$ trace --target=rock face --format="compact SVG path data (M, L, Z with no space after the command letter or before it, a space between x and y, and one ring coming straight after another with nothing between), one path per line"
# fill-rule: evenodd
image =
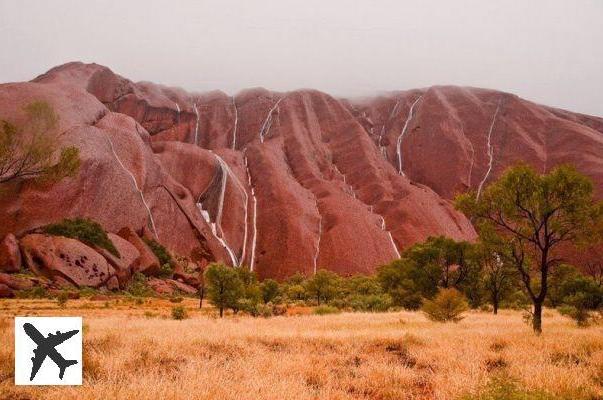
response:
M22 238L20 243L27 266L37 274L50 278L56 281L69 283L79 287L87 286L97 288L103 286L114 289L115 281L114 270L103 257L91 248L76 240L64 237L39 234L29 234Z
M195 295L198 291L193 287L178 281L169 279L163 280L164 279L151 278L148 282L149 287L151 287L157 294L161 295L165 295L169 296L180 293L190 295Z
M39 283L38 279L35 278L31 279L21 278L10 274L0 273L0 283L14 290L23 290L30 289L34 286L34 282Z
M391 93L362 100L340 100L312 89L279 94L262 89L250 89L231 97L221 92L195 94L146 82L134 83L97 64L69 63L55 68L27 83L0 85L0 117L17 123L25 117L20 108L34 99L50 101L60 115L61 142L80 147L82 166L78 176L45 188L28 181L13 185L14 194L0 199L0 235L13 231L17 234L64 217L83 216L97 220L110 232L129 227L130 233L119 233L140 251L139 270L152 276L159 266L134 232L141 232L202 265L212 261L249 266L261 276L282 279L296 272L311 274L321 267L346 275L372 272L380 265L396 258L401 250L432 235L446 235L461 241L476 238L471 223L450 204L455 194L470 189L479 190L520 159L545 172L557 164L569 162L594 179L599 195L603 195L603 120L538 105L509 94L474 88L440 87Z
M0 298L11 298L15 296L15 294L13 290L11 288L4 284L0 283Z
M123 289L127 286L134 271L139 270L141 255L137 248L132 244L118 235L112 233L108 233L109 238L116 248L120 256L118 257L106 250L101 248L95 248L96 251L100 253L115 270L115 275L118 281L118 287Z
M138 255L139 262L137 264L131 271L133 273L140 272L148 276L159 274L160 266L159 261L153 252L139 236L131 229L126 227L117 232L119 236L134 247ZM130 250L131 256L134 253Z
M18 242L15 236L11 233L8 233L0 243L0 272L17 272L20 270L22 262Z
M450 199L456 194L471 189L478 190L499 176L508 167L520 161L531 164L536 170L545 172L557 165L567 163L573 164L577 169L593 178L598 196L603 198L603 119L545 107L525 100L510 94L484 89L437 86L428 89L394 93L374 99L356 102L353 106L358 119L364 121L374 142L378 145L387 161L412 180L428 186L445 198Z

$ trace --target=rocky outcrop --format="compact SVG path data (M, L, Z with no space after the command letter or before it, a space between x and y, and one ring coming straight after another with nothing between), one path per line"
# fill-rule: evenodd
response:
M122 229L118 233L118 235L133 246L139 254L139 259L138 266L131 270L133 273L138 272L148 276L153 276L158 274L160 270L160 264L158 259L153 252L143 240L130 228L127 227Z
M444 235L460 240L472 240L476 234L469 221L451 205L455 195L468 189L479 190L501 174L505 168L522 159L544 172L556 165L569 162L594 179L598 195L603 197L603 120L538 105L509 94L484 89L440 87L389 93L361 100L341 100L311 89L279 94L262 89L250 89L231 97L221 92L195 94L146 82L134 83L97 64L70 63L54 68L30 83L0 85L0 115L17 123L23 119L22 106L38 98L51 102L60 116L61 143L78 146L83 161L79 175L46 188L29 181L13 185L14 194L0 198L0 236L12 232L19 234L64 217L85 216L97 220L111 232L127 227L129 240L141 254L138 269L148 275L156 275L159 265L135 232L155 238L171 250L204 265L212 261L249 266L261 276L282 279L298 271L308 275L323 267L345 275L370 272L397 257L405 248L432 235ZM108 257L122 286L127 269ZM179 276L184 283L191 277Z
M492 90L446 86L437 86L426 89L392 93L376 98L353 102L357 118L363 121L374 143L381 147L385 159L396 168L402 163L402 172L412 180L428 186L444 198L451 199L458 193L471 189L477 190L497 178L508 167L520 161L531 164L537 171L545 172L559 164L570 163L593 179L599 197L603 197L603 119L545 107L509 94Z
M8 233L0 243L0 272L18 272L21 268L22 264L21 255L19 248L18 242L15 236L11 233Z
M114 268L108 264L104 258L90 247L74 239L64 237L39 234L29 234L22 238L20 243L25 261L29 269L39 275L45 276L57 282L73 284L78 287L89 287L98 288L104 286L114 290L116 281Z
M11 298L15 297L15 293L14 292L11 288L4 284L0 283L0 298Z
M37 285L41 283L39 279L35 278L26 278L20 277L10 274L0 273L0 283L14 290L25 290L30 289Z
M169 279L162 279L152 278L147 281L149 286L156 294L164 296L171 296L177 294L181 294L194 295L197 293L197 289L184 283Z
M94 249L98 252L112 265L115 270L115 275L118 281L118 286L122 289L126 287L129 282L134 271L139 270L141 255L137 248L132 244L123 238L113 233L108 233L109 238L118 251L119 257L102 248L97 247Z

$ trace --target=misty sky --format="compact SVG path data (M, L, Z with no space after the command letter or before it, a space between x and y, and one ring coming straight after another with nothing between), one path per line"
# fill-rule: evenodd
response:
M191 91L219 89L232 93L246 87L261 86L275 90L314 88L339 96L369 95L378 91L416 88L439 84L467 85L505 90L534 101L575 111L603 116L603 0L439 0L296 0L130 0L126 1L42 0L0 0L0 82L29 80L56 65L75 60L99 63L134 81L147 80L182 87Z

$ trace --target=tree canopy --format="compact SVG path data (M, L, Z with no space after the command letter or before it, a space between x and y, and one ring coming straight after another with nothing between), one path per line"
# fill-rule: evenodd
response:
M498 253L506 257L515 267L534 306L533 315L533 327L535 332L540 333L542 329L541 323L542 305L547 295L549 274L552 269L563 261L563 246L579 244L598 239L603 217L603 203L594 201L593 186L589 178L579 173L572 166L558 166L546 174L539 174L532 167L522 164L508 169L498 180L488 186L479 197L474 191L458 196L456 200L457 207L472 219L482 239L497 248Z
M19 179L29 179L34 178L44 181L57 181L67 176L73 176L79 168L79 149L72 146L59 149L58 136L56 130L58 123L58 117L51 105L43 101L34 101L23 108L27 119L23 125L17 125L5 120L0 120L0 184Z

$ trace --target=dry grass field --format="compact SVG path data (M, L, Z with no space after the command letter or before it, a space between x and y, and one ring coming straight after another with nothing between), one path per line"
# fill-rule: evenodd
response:
M183 304L189 311L189 319L178 321L170 319L172 302L154 299L138 304L125 299L107 301L71 300L65 309L58 308L56 302L44 300L5 300L0 302L0 399L7 399L252 399L464 399L476 400L501 399L603 399L603 327L576 328L572 322L552 311L545 313L543 336L535 337L518 312L504 311L498 316L472 311L459 324L441 324L428 321L421 313L397 312L379 314L357 313L320 316L302 315L265 319L242 316L217 319L212 308L197 309L195 300L185 300ZM13 383L13 315L84 315L84 385L80 387L15 387Z

